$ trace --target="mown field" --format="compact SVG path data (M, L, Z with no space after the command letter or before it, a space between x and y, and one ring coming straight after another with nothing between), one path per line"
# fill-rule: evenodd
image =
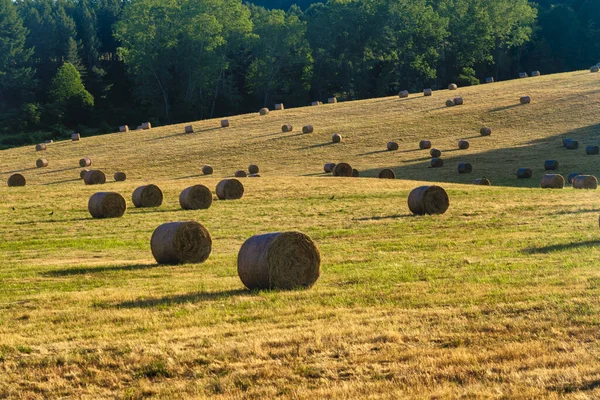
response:
M385 98L233 117L229 129L220 129L218 120L195 122L196 134L183 134L183 125L55 143L42 155L51 163L44 169L32 168L41 154L31 147L0 151L1 179L21 170L29 182L25 188L0 187L0 397L27 398L321 398L600 398L600 241L598 191L538 189L545 159L558 159L563 176L575 171L600 175L600 156L585 156L585 145L600 144L600 74L577 72L438 92L431 97ZM299 229L314 238L322 253L322 276L312 289L292 291L246 291L236 274L238 248L254 233ZM213 236L213 254L203 265L157 266L150 252L150 235L163 222L197 220L206 226ZM260 165L262 178L243 178L247 193L239 201L215 201L208 211L182 211L177 200L180 190L198 182L213 189L218 181L251 163ZM444 216L411 216L406 203L411 188L434 181L448 190L451 206ZM86 211L89 195L106 190L122 192L130 207L122 219L93 220ZM134 209L130 195L137 186L153 182L162 188L166 199L159 209ZM79 178L78 159L88 155L110 178L104 186L85 186ZM361 178L334 178L320 172L327 161L346 161L361 171ZM443 152L444 168L429 169L427 151L415 150L420 139L429 139ZM399 180L373 179L383 167L393 167ZM534 169L532 180L517 180L514 174L518 166ZM561 147L563 136L580 140L580 149L571 151ZM455 166L464 160L473 164L474 173L459 176ZM444 100L461 95L466 105L446 109ZM128 173L127 182L112 182L112 174L119 169ZM486 175L493 187L472 186L469 182ZM213 177L200 175L204 163L216 168ZM401 144L397 152L383 151L391 139ZM521 95L532 95L532 105L517 106ZM459 138L471 141L469 150L456 150ZM492 127L492 137L479 137L480 126ZM314 124L314 134L299 134L303 124ZM341 144L329 144L333 132L345 137ZM281 134L280 126L290 121L295 131Z

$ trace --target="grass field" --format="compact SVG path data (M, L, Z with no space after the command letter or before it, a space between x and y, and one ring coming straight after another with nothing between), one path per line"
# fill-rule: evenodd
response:
M585 145L600 144L600 74L577 72L436 92L433 97L385 98L233 117L229 129L220 129L216 120L193 123L197 133L183 134L185 124L52 144L45 153L31 147L0 151L1 179L21 170L29 182L25 188L0 187L0 398L204 398L448 398L600 398L600 244L598 191L538 189L545 159L558 159L562 175L576 171L600 176L600 156L585 156ZM256 233L298 229L311 236L322 250L322 276L311 290L253 292L245 290L236 273L237 251L246 239ZM207 262L197 265L157 266L149 250L150 235L161 222L191 220L202 222L213 235L213 253ZM182 211L177 200L180 190L198 182L214 188L219 179L252 163L260 165L262 178L245 178L246 195L239 201L216 201L208 211ZM450 209L442 216L413 217L405 204L410 190L424 182L439 182L450 194ZM86 209L90 194L108 189L125 195L129 208L123 219L93 220ZM132 190L147 182L161 186L166 199L159 209L134 209L130 199ZM110 178L104 186L85 186L79 179L78 159L88 155ZM365 178L334 178L321 173L324 162L349 161ZM431 139L447 164L441 169L428 169L428 151L415 150L420 139ZM400 180L371 179L383 167L393 167ZM532 180L517 180L514 174L518 166L534 169ZM580 140L580 148L571 152L561 147L563 136ZM473 174L458 175L456 165L463 160L473 164ZM444 100L461 95L466 105L446 109ZM493 187L466 185L482 175L492 180ZM127 182L112 183L112 174L119 169L128 173ZM32 169L41 154L51 162L48 168ZM205 163L215 167L215 175L204 178L200 170ZM397 152L383 151L391 139L401 144ZM532 105L517 106L521 95L532 95ZM469 150L456 150L459 138L471 141ZM304 123L316 126L314 134L300 135ZM479 137L480 126L492 127L492 137ZM341 144L328 144L333 133L343 134ZM295 131L281 134L280 126L290 121Z

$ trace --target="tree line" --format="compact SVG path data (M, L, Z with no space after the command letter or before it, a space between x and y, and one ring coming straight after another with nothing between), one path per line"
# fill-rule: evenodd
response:
M521 0L355 0L301 1L303 9L287 0L255 0L262 5L233 0L0 0L0 129L3 147L63 136L73 129L85 132L113 132L118 124L135 124L148 120L157 124L224 116L250 111L276 103L297 106L334 96L340 99L359 99L395 94L404 89L419 91L425 87L442 88L452 81L462 86L477 84L489 75L498 80L515 78L520 71L550 73L585 68L600 61L600 0L540 0L539 4Z

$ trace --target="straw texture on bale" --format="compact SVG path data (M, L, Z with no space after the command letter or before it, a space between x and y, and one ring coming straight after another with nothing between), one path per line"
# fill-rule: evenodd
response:
M332 98L328 98L328 103L330 104L334 104L338 102L336 97L330 97Z
M258 174L259 172L259 167L257 165L253 164L250 164L248 168L248 172L251 174Z
M458 97L453 99L454 105L463 105L464 103L464 101L462 97Z
M407 98L409 96L409 92L406 90L404 90L399 92L399 97L402 98Z
M225 119L221 121L221 127L224 128L229 127L229 120Z
M202 173L205 175L209 175L213 174L214 171L212 166L208 165L204 165L202 168Z
M287 132L291 132L293 130L293 126L292 125L288 123L289 124L284 124L281 129L282 129L282 132L287 133Z
M284 104L282 103L279 103L275 104L275 110L284 110Z
M597 65L591 67L590 72L595 73L600 71L600 67Z
M530 96L524 96L520 98L520 102L522 105L531 103L531 99Z
M399 146L398 143L394 142L388 142L387 145L387 150L389 151L393 151L398 150Z
M47 159L45 159L41 158L43 159L38 159L36 162L36 167L39 168L47 167L49 163L48 163Z
M192 125L187 125L189 126L185 126L184 131L185 129L185 133L189 134L194 132L194 129Z
M104 173L100 170L90 170L86 172L85 173L83 179L85 184L88 185L104 184L106 181L106 177Z
M121 194L114 192L99 192L91 196L88 203L88 210L93 218L119 218L126 212L126 202Z
M461 174L467 173L471 173L472 171L472 165L469 163L460 163L458 166L458 172Z
M465 140L460 140L458 143L459 150L460 149L465 150L469 148L469 142Z
M567 182L570 184L572 184L575 177L583 175L584 174L577 172L573 172L575 173L570 173L567 178Z
M427 140L421 140L419 143L419 148L423 150L426 149L430 149L431 147L431 141Z
M392 169L384 169L380 171L378 175L378 178L383 179L394 179L396 178L395 173Z
M126 178L126 174L127 173L118 171L119 172L115 172L114 176L114 180L118 182L120 182L125 181L127 177Z
M560 189L564 188L565 181L564 177L562 175L558 174L547 174L542 177L541 184L541 188Z
M216 187L216 193L218 198L222 200L233 200L242 198L244 191L244 186L239 180L235 179L226 179L219 182Z
M554 160L546 160L544 164L544 169L547 170L556 170L559 168L559 164L558 161Z
M37 144L35 148L36 151L45 151L47 148L46 144Z
M479 185L490 186L491 184L490 180L486 178L478 178L479 179L475 179L473 182L474 185Z
M417 215L423 215L427 214L431 215L436 214L444 214L449 207L449 198L445 190L441 187L433 185L431 186L423 186L413 189L410 193L408 199L408 205L411 212Z
M537 77L541 75L539 71L533 71L531 74L532 77Z
M242 170L237 170L234 174L234 176L240 178L247 177L247 175L246 171Z
M346 177L351 177L352 175L352 168L349 164L345 163L341 162L343 163L338 163L335 167L333 171L333 175L335 176Z
M313 106L318 106L324 104L320 101L315 101L310 104Z
M212 193L209 188L203 185L195 185L185 189L180 193L179 200L181 207L186 210L192 210L207 209L211 206L213 199Z
M303 125L302 132L305 134L313 133L314 131L314 129L312 125L305 125L304 127Z
M529 168L519 168L517 171L517 177L520 179L528 179L532 177L532 170Z
M492 132L490 127L482 127L480 130L480 135L483 136L490 136Z
M455 105L454 101L449 99L450 100L447 100L445 104L446 104L446 107L453 107Z
M519 74L519 78L527 78L528 76L529 75L525 72L520 72Z
M336 133L332 137L332 142L335 143L340 143L342 141L342 137L341 135Z
M432 148L430 151L430 156L433 158L440 158L441 156L441 151L435 148Z
M310 288L318 279L320 275L320 263L321 259L319 250L315 243L306 235L300 232L290 231L270 233L252 236L242 246L238 254L238 274L243 284L249 289L279 289L288 290L296 288Z
M569 149L570 150L574 150L578 149L578 141L569 139L565 143L564 141L565 148Z
M152 126L150 122L144 122L143 124L142 122L142 126L141 124L143 130L148 130L152 128Z
M72 142L73 141L79 141L80 139L81 138L79 133L75 133L71 135Z
M324 164L324 172L327 173L332 173L335 168L336 164L334 163L328 163Z
M600 147L598 146L587 146L586 149L586 154L589 155L596 155L600 154Z
M120 126L119 128L119 132L129 132L129 128L128 125L123 125L125 126Z
M424 96L432 96L432 89L428 88L426 89L424 89Z
M90 158L86 157L79 160L79 165L81 168L86 167L88 167L92 165L92 161Z
M80 171L80 178L83 179L84 179L85 174L89 171L88 169L84 169Z
M359 177L359 171L357 169L353 169L352 172L352 177Z
M269 113L269 109L267 108L262 108L259 110L259 114L262 116L267 115Z
M18 187L25 186L26 184L26 180L24 176L20 174L17 173L12 175L8 178L8 182L7 182L9 187Z
M151 251L156 261L160 264L167 264L171 265L189 263L202 263L210 256L212 249L212 239L210 233L204 226L197 222L193 221L186 222L172 222L161 225L155 230L151 238Z
M444 163L442 159L440 158L432 158L430 164L431 167L434 168L439 168L443 167Z
M596 177L592 175L579 175L581 176L576 176L573 180L572 184L574 189L597 189L598 185L598 181Z
M448 89L449 90L457 90L458 86L454 83L450 83L452 84L449 84Z
M486 79L486 83L492 83L494 82L494 78L492 77L487 77Z
M132 201L135 206L139 208L144 207L158 207L162 204L163 198L163 194L161 189L157 186L153 184L148 184L150 185L141 186L135 189L132 195Z

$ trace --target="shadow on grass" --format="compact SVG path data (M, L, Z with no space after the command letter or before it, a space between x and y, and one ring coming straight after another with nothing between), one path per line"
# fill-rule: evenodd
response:
M43 220L25 221L19 221L13 223L16 225L35 225L47 223L53 224L56 223L70 222L91 221L95 219L91 217L91 216L87 218L78 218L56 219Z
M280 132L265 134L252 137L255 138L253 139L268 137L280 135L284 132Z
M43 184L44 185L48 186L49 185L54 185L59 184L72 182L81 181L81 179L80 178L76 178L74 179L66 180L51 182Z
M145 270L160 267L160 265L156 264L135 264L133 265L109 266L89 267L85 267L73 268L49 271L42 273L43 276L50 277L59 277L79 275L85 275L89 274L111 272L130 271Z
M230 297L243 295L250 296L254 296L256 293L245 289L235 289L218 292L199 292L181 295L169 296L154 298L143 299L118 303L114 305L117 308L149 308L161 306L175 305L189 303L196 303L206 301L210 301L226 299Z
M219 127L214 127L212 128L207 128L200 130L196 130L192 133L187 133L183 132L169 135L150 139L145 140L145 142L149 142L161 140L175 137L192 135L205 132L223 129Z
M301 133L297 133L295 134L284 136L268 139L272 141L276 140L279 140L296 137L299 136L303 136L308 134Z
M314 145L297 148L296 150L304 150L317 148L322 147L330 146L335 144L337 143L329 142L325 142L327 143L316 144Z
M79 167L68 167L70 168L66 168L58 170L54 170L42 172L39 173L39 175L44 175L56 173L69 171L79 169L83 169Z
M389 152L393 152L386 149L381 149L383 150L378 150L364 153L358 154L356 155L359 156L364 156L376 154Z
M195 175L185 176L183 177L173 178L173 180L181 180L195 178L205 177L209 177L212 175L197 174Z
M416 216L409 214L394 214L396 215L382 216L375 216L369 217L355 218L352 220L359 221L375 221L389 219L411 218L415 217Z
M588 241L559 244L552 245L540 247L534 247L522 250L524 253L531 254L543 254L560 251L592 247L596 247L600 246L600 240L590 240Z
M549 215L572 215L579 214L592 213L596 213L600 212L600 209L581 209L583 210L569 211L559 211L548 214Z
M29 167L31 168L27 168L16 170L4 172L1 174L11 174L23 172L32 170L36 170L38 168L36 167Z
M489 110L489 112L498 112L522 106L520 103L518 103L516 104L510 105L502 107L500 107Z

